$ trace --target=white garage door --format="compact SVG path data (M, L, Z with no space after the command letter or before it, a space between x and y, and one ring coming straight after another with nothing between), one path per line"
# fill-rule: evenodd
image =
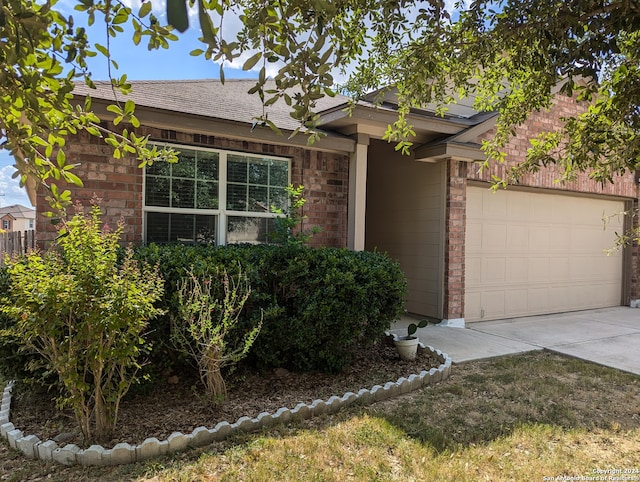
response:
M604 250L613 247L616 232L621 233L622 217L612 218L604 229L603 216L624 211L624 202L567 195L520 191L509 189L493 193L485 187L468 186L467 194L465 320L470 321L487 320L613 306L621 304L622 274L622 252L607 256Z

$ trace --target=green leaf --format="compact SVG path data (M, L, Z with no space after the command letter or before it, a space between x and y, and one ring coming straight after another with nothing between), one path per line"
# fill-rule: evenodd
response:
M57 155L57 163L60 168L64 167L66 159L66 156L63 150L61 149L59 149Z
M245 62L242 67L242 70L247 71L252 69L262 57L262 53L258 52L251 57L247 60Z
M175 28L177 30L182 33L188 29L189 25L187 5L187 0L167 0L167 18L168 24Z
M151 12L152 8L152 4L151 0L147 0L145 1L143 0L143 2L139 10L138 16L141 18L145 17Z
M106 57L108 57L110 56L109 51L107 48L100 44L97 43L94 45L96 49Z
M199 21L202 34L204 41L209 44L215 44L217 40L216 39L214 28L210 16L204 7L202 0L198 0L199 17Z
M122 110L119 106L112 104L106 107L107 112L108 111L118 115L122 115L123 114Z

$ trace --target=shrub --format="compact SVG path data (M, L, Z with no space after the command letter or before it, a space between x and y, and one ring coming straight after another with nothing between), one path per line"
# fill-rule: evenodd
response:
M162 295L162 281L157 272L138 265L129 250L121 263L116 260L122 225L114 233L100 228L100 207L94 206L89 215L78 214L64 224L55 248L43 254L35 251L8 264L11 295L3 300L2 311L14 319L9 332L27 349L37 352L50 370L56 373L63 394L58 400L59 406L71 406L86 440L105 440L116 425L120 401L136 378L135 373L139 367L138 358L144 346L142 335L148 320L161 312L153 305Z
M230 246L219 247L168 245L139 248L136 255L141 259L159 265L166 282L166 291L162 307L171 312L178 309L175 293L180 280L192 265L195 274L203 276L225 268L234 276L239 268L245 272L251 287L251 292L239 320L239 329L247 331L263 316L262 330L249 355L249 359L260 367L284 367L298 371L315 370L334 372L341 370L351 359L356 347L376 342L390 323L401 315L406 291L406 282L398 264L385 255L374 252L356 252L333 248L311 248L295 244L286 245ZM168 332L169 320L166 316L153 323L156 348L163 347L162 334Z
M197 364L201 378L210 399L213 403L226 399L226 385L221 372L222 368L236 363L246 356L260 330L260 323L244 334L239 345L229 343L230 334L237 328L238 319L251 292L246 276L240 271L236 277L232 277L224 270L216 276L201 279L190 270L187 277L180 282L177 295L179 306L178 313L172 316L171 337L179 351L194 359Z

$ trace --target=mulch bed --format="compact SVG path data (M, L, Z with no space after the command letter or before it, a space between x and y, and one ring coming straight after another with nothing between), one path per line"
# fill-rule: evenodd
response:
M163 440L176 431L187 433L200 426L212 428L220 421L234 422L242 416L254 417L263 412L273 413L282 407L293 408L299 403L309 403L317 399L327 399L334 394L340 396L349 391L357 393L361 388L369 388L438 366L440 362L426 349L415 361L404 361L399 358L393 345L384 340L374 346L361 349L356 355L355 362L338 374L333 375L316 372L295 373L281 368L262 373L255 373L245 368L236 371L228 384L228 398L223 404L213 404L203 398L199 381L192 376L170 374L148 393L138 393L127 398L121 404L117 427L112 439L101 444L107 449L122 441L133 445L140 443L150 436ZM21 391L19 385L14 391L11 415L11 422L25 434L36 435L42 440L53 439L61 446L67 443L73 443L81 447L86 447L72 413L56 410L51 394Z

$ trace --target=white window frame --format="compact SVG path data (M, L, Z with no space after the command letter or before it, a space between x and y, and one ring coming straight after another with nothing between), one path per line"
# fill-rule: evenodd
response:
M276 156L269 154L251 153L240 151L228 150L195 146L155 142L160 147L168 147L180 152L181 149L204 152L218 153L218 209L179 208L169 207L146 206L147 175L145 166L143 173L142 203L143 219L143 243L147 244L147 212L210 215L217 216L216 235L216 245L226 245L227 227L228 218L234 216L260 218L275 218L280 216L271 212L260 212L227 210L227 155L235 155L260 159L271 159L287 162L287 184L291 185L292 167L292 162L291 158Z
M3 220L2 221L2 229L5 230L9 230L11 229L11 225L10 220L5 219Z

